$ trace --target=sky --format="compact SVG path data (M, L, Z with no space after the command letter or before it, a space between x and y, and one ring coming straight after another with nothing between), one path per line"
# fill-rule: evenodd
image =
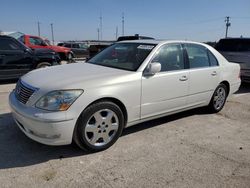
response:
M102 15L102 40L115 40L116 36L116 27L118 27L118 34L122 35L122 13L124 13L125 22L124 23L124 31L125 35L131 35L138 34L153 37L157 39L170 39L191 40L203 42L208 41L217 41L225 36L225 17L229 15L231 24L228 34L229 37L250 37L250 0L10 0L0 0L0 31L19 31L27 34L38 35L37 21L41 22L40 26L41 36L51 39L51 33L50 24L53 22L55 41L70 40L96 40L98 36L97 28L100 28L100 15Z

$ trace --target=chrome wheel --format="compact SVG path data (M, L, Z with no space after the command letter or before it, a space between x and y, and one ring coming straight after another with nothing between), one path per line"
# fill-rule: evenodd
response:
M224 87L219 87L215 92L213 103L215 109L217 110L221 109L224 105L226 98L226 91Z
M117 116L115 112L109 109L103 109L96 112L89 118L85 127L84 134L87 141L90 145L97 146L103 146L107 144L113 139L117 132L119 127L119 121Z

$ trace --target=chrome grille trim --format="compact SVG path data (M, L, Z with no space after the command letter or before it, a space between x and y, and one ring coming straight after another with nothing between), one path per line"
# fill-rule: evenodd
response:
M21 103L26 104L29 99L33 94L37 89L38 91L38 89L31 86L27 84L20 80L19 80L16 85L15 91L15 95L16 97Z

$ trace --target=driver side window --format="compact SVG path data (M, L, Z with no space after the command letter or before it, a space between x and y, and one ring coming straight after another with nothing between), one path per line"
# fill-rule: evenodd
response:
M32 45L44 46L44 43L41 39L37 38L31 37L30 36L29 41Z
M158 51L152 61L153 62L159 62L161 65L161 72L179 70L184 69L184 61L183 54L182 50L181 45L177 44L168 44L163 46L158 50Z

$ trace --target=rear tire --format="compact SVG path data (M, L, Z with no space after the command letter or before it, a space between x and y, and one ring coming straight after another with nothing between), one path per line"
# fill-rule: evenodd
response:
M122 132L125 125L124 117L123 113L119 107L119 106L109 101L100 101L86 108L82 113L78 119L76 125L74 132L73 140L81 149L96 152L104 150L108 148L114 144L120 136Z
M221 111L225 104L228 94L228 90L226 86L224 85L226 84L221 83L215 90L210 102L208 108L211 113L216 113L220 111Z

